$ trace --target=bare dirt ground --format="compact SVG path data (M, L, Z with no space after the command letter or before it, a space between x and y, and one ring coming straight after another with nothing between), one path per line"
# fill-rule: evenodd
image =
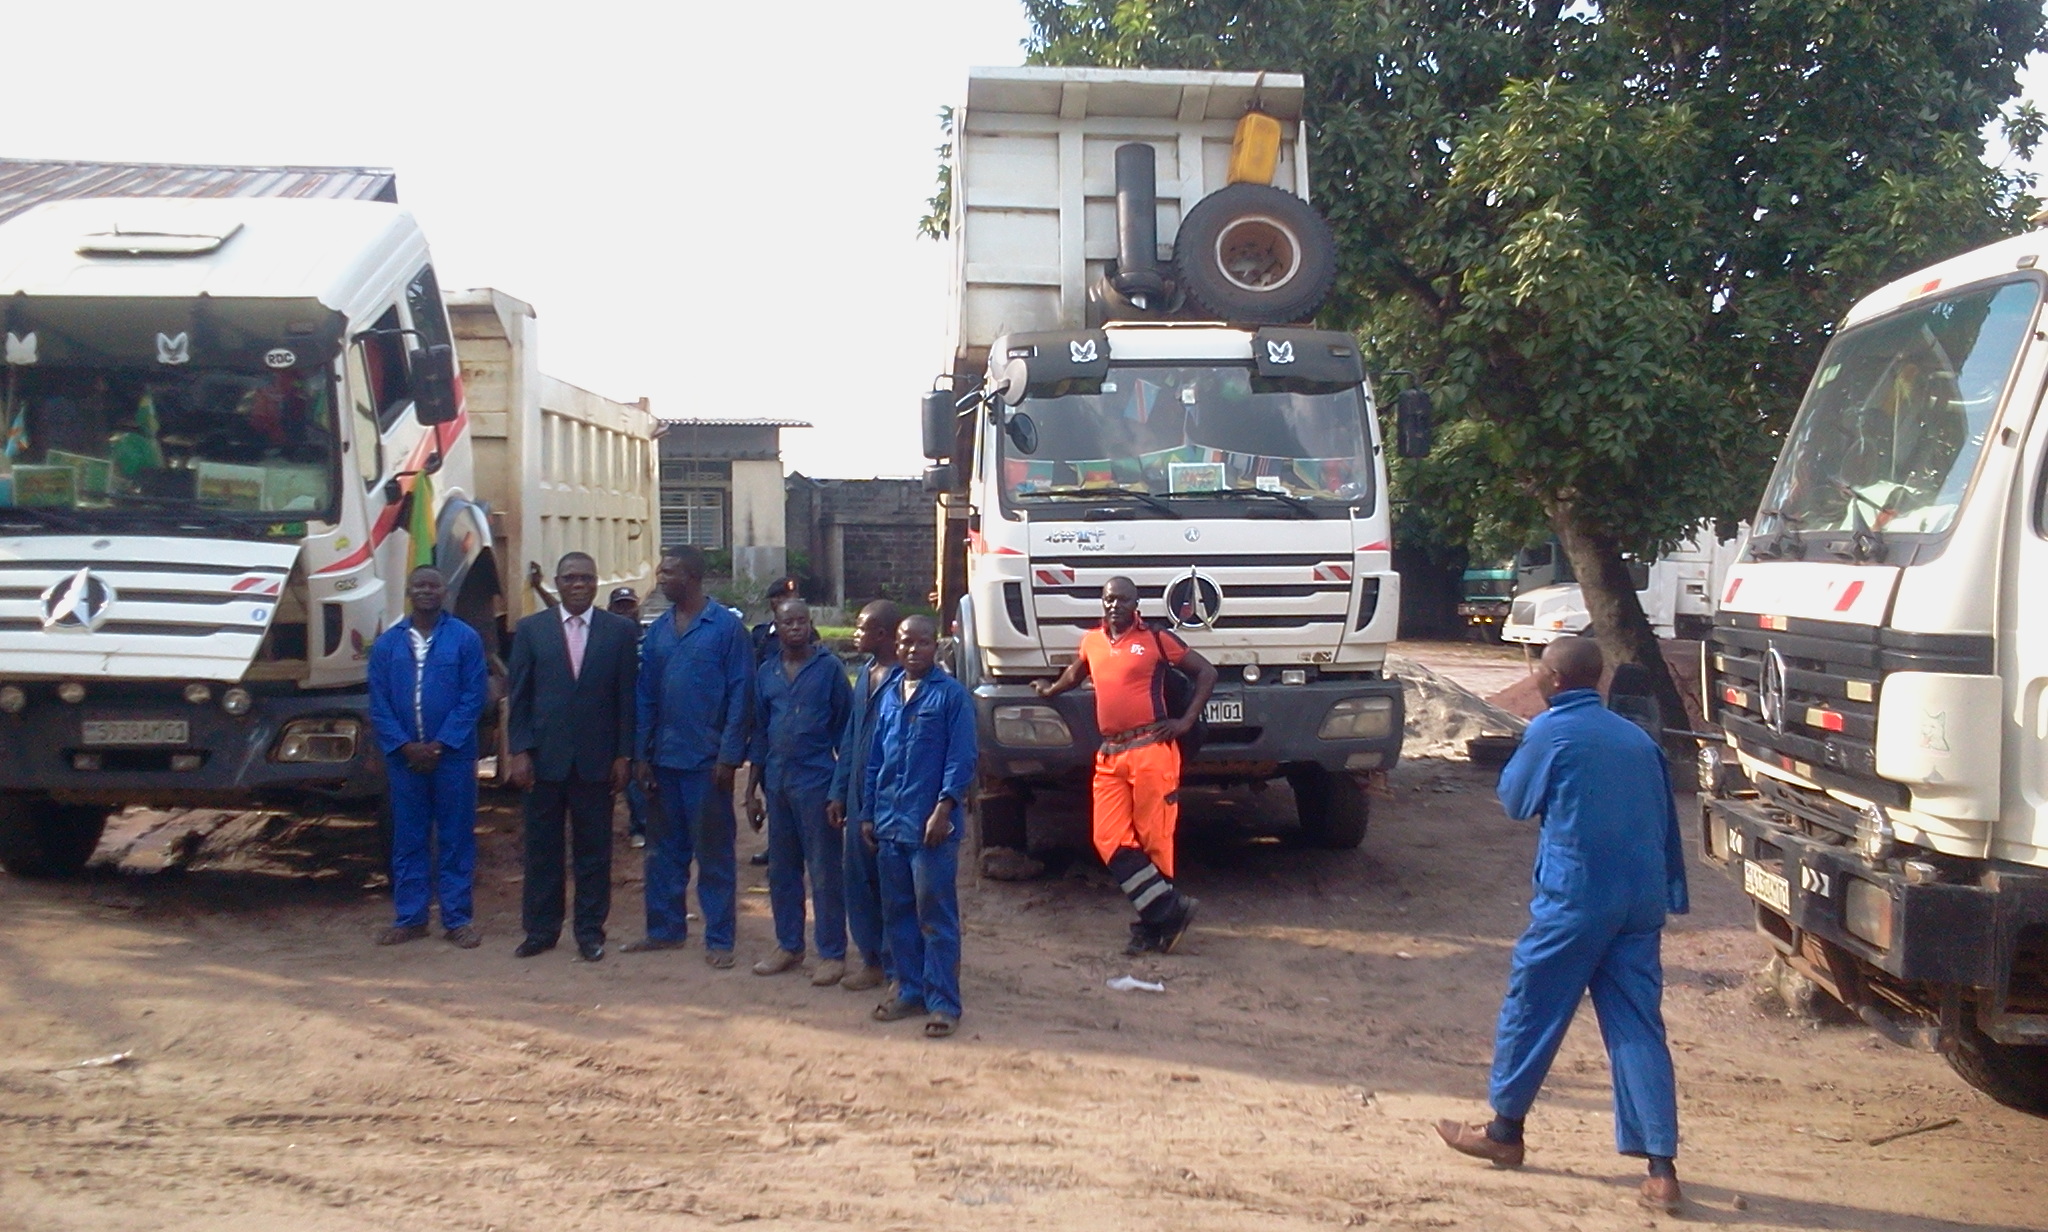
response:
M966 885L965 1017L960 1037L937 1043L866 1018L874 996L706 968L700 950L621 956L615 944L640 934L638 859L621 842L612 955L599 965L509 956L517 937L517 819L502 798L482 818L479 908L486 947L463 953L436 939L388 950L369 945L389 900L363 885L371 862L366 829L219 815L109 840L96 875L67 885L0 881L0 1229L642 1229L773 1221L790 1228L1373 1228L1636 1229L1671 1223L1632 1204L1640 1164L1613 1154L1605 1061L1589 1012L1582 1014L1532 1118L1530 1166L1502 1173L1447 1152L1429 1130L1438 1116L1482 1116L1491 1024L1524 908L1532 832L1499 816L1487 773L1453 761L1404 763L1361 851L1331 854L1288 843L1286 791L1206 796L1192 804L1182 880L1206 905L1184 953L1132 962L1120 955L1127 909L1104 876L1078 867L1037 883ZM2048 1229L2048 1123L2006 1111L1964 1087L1937 1058L1887 1046L1859 1027L1815 1027L1760 1008L1749 978L1762 956L1739 895L1719 872L1695 870L1695 914L1674 922L1666 942L1667 1011L1679 1073L1689 1220L1743 1229ZM771 946L760 870L743 868L742 959ZM1127 973L1165 983L1164 994L1110 991L1104 981ZM1951 1119L1955 1123L1878 1145L1871 1139ZM78 1061L124 1053L126 1063L79 1068Z

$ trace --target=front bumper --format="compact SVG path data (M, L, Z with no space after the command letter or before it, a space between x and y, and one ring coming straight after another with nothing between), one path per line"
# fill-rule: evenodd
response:
M1804 835L1758 799L1713 799L1702 795L1702 856L1729 871L1753 901L1757 926L1784 955L1800 954L1805 937L1817 938L1897 981L1978 990L1979 1019L1995 1034L2032 1041L2048 1024L2038 1010L2039 990L2014 987L2015 957L2027 932L2048 927L2048 871L1982 862L1984 870L1971 882L1928 881L1865 858L1854 849Z
M73 803L142 804L169 807L231 806L256 802L285 804L310 798L353 799L373 797L383 790L382 764L369 728L366 694L256 693L248 713L231 717L215 702L194 704L163 688L90 683L84 703L64 704L45 688L36 689L22 714L0 716L0 792L46 795ZM355 719L359 724L353 758L331 762L281 762L272 759L285 725L294 719ZM85 723L165 721L184 721L187 733L183 742L148 744L86 744ZM80 754L99 755L99 768L79 768Z
M1242 702L1243 723L1208 723L1201 753L1182 769L1186 781L1235 780L1276 777L1285 766L1313 764L1334 772L1369 773L1391 769L1398 761L1405 718L1400 681L1386 678L1345 677L1321 678L1298 685L1277 684L1277 673L1255 685L1236 680L1219 682L1210 700ZM1091 770L1098 741L1093 690L1081 689L1043 700L1025 684L985 683L974 691L983 772L997 778L1049 781ZM1071 733L1072 742L1062 745L1007 746L998 739L993 717L998 706L1044 705L1055 709ZM1392 706L1388 735L1368 739L1323 739L1317 734L1332 706L1348 698L1389 698Z

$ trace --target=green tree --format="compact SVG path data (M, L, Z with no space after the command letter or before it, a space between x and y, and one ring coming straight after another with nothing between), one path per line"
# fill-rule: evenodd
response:
M2009 139L2024 156L2041 136L2041 116L2009 105L2025 55L2045 45L2039 0L1727 0L1715 5L1526 0L1027 0L1034 63L1298 71L1307 75L1313 193L1339 237L1341 274L1324 323L1354 329L1381 367L1417 370L1444 413L1431 458L1397 466L1396 486L1443 534L1496 550L1557 535L1581 581L1596 635L1611 661L1641 662L1681 712L1622 558L1666 549L1704 517L1728 528L1748 514L1819 351L1850 302L1886 279L2017 229L2034 204L2028 180L1984 165L1982 130L2003 114Z

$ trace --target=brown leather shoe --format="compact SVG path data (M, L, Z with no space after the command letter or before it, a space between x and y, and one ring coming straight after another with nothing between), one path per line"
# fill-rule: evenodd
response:
M1522 1143L1499 1143L1486 1136L1484 1125L1469 1125L1446 1119L1437 1123L1436 1130L1447 1145L1460 1153L1485 1160L1500 1168L1519 1168L1524 1162L1525 1147Z
M1641 1206L1675 1216L1681 1212L1683 1202L1680 1185L1676 1177L1664 1177L1650 1176L1645 1179L1640 1188L1638 1201Z

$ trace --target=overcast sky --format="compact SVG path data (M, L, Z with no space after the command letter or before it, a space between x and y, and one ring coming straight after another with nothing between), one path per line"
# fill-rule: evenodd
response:
M933 179L937 109L961 95L968 66L1019 64L1026 27L1018 0L785 0L771 4L364 0L326 6L245 0L130 3L65 0L7 6L8 156L130 161L376 165L396 168L401 198L424 224L446 287L495 286L537 307L544 371L621 400L647 396L664 416L764 416L812 421L817 427L783 436L790 467L821 476L909 475L918 470L915 399L944 364L947 259L942 245L913 236Z

